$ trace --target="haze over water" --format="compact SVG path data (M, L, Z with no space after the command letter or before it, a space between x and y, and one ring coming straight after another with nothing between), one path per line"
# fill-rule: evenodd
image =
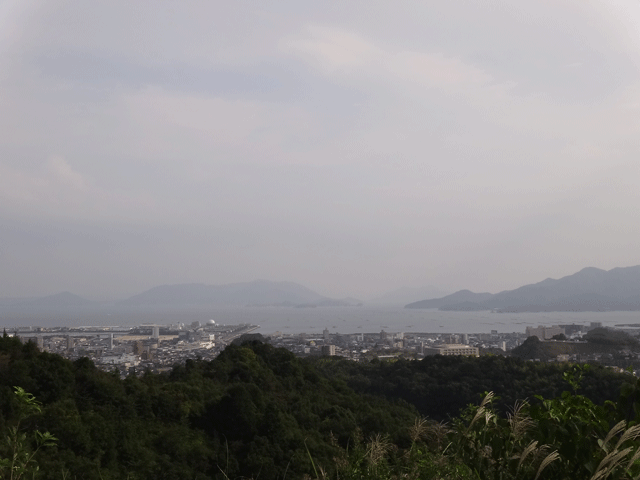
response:
M228 307L168 309L130 308L104 306L90 309L76 309L72 312L59 309L34 310L19 312L0 312L0 326L8 328L19 326L40 326L44 327L94 325L112 325L133 326L145 323L167 324L202 322L212 319L221 324L232 324L247 323L259 325L257 332L267 335L279 331L285 334L305 333L321 333L326 327L332 333L372 333L384 330L388 332L466 333L489 333L493 330L503 333L524 332L527 326L570 324L574 323L588 325L592 322L601 322L605 326L640 323L640 312L619 311L615 312L577 312L507 313L441 311L433 309L416 310L397 307L334 307L302 308L276 307Z
M259 333L269 334L279 330L283 333L320 332L326 328L333 333L354 333L377 332L383 329L389 332L469 333L489 333L493 330L503 333L514 332L524 332L527 326L567 324L577 323L587 325L591 322L601 322L605 326L640 322L640 312L572 312L518 313L456 312L433 310L415 310L399 308L377 308L371 307L351 308L334 307L301 309L283 308L254 308L213 310L212 314L217 316L217 321L224 323L234 323L241 320L260 325Z

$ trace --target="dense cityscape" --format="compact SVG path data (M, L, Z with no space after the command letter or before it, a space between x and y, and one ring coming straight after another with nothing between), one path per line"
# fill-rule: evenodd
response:
M333 333L326 329L321 333L309 333L285 334L279 331L266 335L252 333L259 329L259 324L222 325L210 320L206 322L179 323L170 325L144 324L134 327L100 326L47 328L34 326L5 329L6 335L19 337L23 342L32 341L40 350L58 354L71 360L88 357L103 371L117 371L123 376L151 371L157 373L165 372L188 359L211 360L236 339L245 340L258 339L288 350L299 356L340 356L354 361L391 360L399 358L418 359L431 355L453 355L476 356L483 354L505 355L533 336L544 342L552 342L558 346L569 344L573 346L588 343L581 337L587 332L603 326L599 323L528 327L525 332L501 333L495 330L488 333L463 334L459 333L390 332L384 330L374 333ZM584 355L560 353L549 361L573 361L606 363L614 359L612 355L595 352Z

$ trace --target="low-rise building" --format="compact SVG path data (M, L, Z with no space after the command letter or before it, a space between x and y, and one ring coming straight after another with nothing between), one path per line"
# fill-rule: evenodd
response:
M424 347L424 356L433 355L458 356L479 356L479 348L463 344L443 344L441 345L435 345L431 347Z

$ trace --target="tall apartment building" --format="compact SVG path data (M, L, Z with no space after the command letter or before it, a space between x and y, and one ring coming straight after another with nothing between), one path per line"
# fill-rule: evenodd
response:
M323 345L321 348L322 355L334 356L335 354L335 345Z
M527 337L535 336L542 340L547 340L552 338L553 336L561 334L565 334L565 329L559 326L546 327L541 325L536 328L532 327L526 327L526 333Z

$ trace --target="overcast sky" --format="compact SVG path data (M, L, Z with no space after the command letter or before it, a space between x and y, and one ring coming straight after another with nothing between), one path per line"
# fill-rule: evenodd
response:
M1 0L0 5L0 296L46 295L66 290L91 298L125 297L159 284L193 282L216 284L261 279L297 281L325 295L367 297L403 286L433 285L445 290L497 291L573 273L588 265L605 269L640 264L640 4L635 0L464 1L460 0L311 2L302 0L244 1L49 1Z

